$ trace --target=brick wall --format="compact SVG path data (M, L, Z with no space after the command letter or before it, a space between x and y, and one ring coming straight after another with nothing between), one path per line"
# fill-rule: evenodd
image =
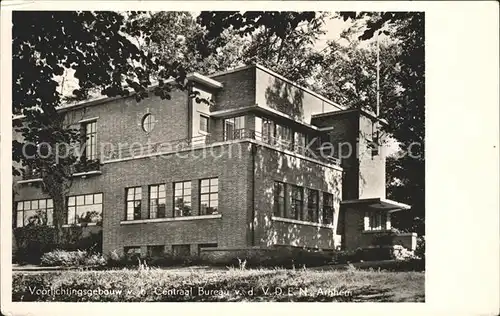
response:
M356 111L352 111L339 114L329 115L313 118L312 123L319 127L333 127L332 131L328 131L328 137L325 137L327 141L333 145L335 149L335 153L341 158L341 165L343 169L342 188L343 186L342 196L342 200L355 199L359 198L359 163L357 158L358 144L359 117Z
M216 80L223 84L223 88L215 95L215 104L214 111L231 109L241 107L256 105L255 96L255 67L248 67L248 68L233 72L217 76L213 76L212 79Z
M248 225L248 209L250 157L248 143L239 143L220 146L214 149L214 154L223 156L217 159L209 156L203 158L201 149L193 150L189 156L183 158L172 155L155 159L147 158L114 163L106 164L107 176L103 174L102 179L106 187L105 199L106 207L103 221L104 231L104 253L116 249L120 251L124 246L155 244L159 245L217 243L219 247L242 247L247 246L249 238ZM217 177L219 181L219 208L222 218L206 219L198 219L183 221L172 221L157 223L147 223L121 224L125 216L125 187L141 186L143 194L142 199L143 207L148 205L147 197L148 185L162 183L166 183L166 208L168 217L172 217L173 207L173 182L192 180L192 200L193 214L199 214L199 179ZM241 158L239 152L241 147Z
M346 207L342 206L340 211L344 213L343 214L345 222L344 227L345 230L343 244L344 248L349 250L353 250L359 247L363 247L366 241L363 237L362 232L364 228L364 217L365 209L361 207L351 208L353 207Z
M339 110L339 108L298 87L267 72L257 66L256 70L256 103L262 107L268 107L279 111L289 115L300 121L307 123L311 123L311 115L314 114Z
M312 248L326 247L333 244L333 239L336 234L341 190L341 170L326 166L263 146L256 146L255 163L255 239L256 243L266 247L275 244L296 244ZM327 229L298 224L277 223L272 220L273 210L273 190L275 181L280 181L289 184L293 184L320 191L319 198L320 217L323 204L322 192L332 193L334 197L334 219L333 228ZM287 188L287 205L291 203L291 191ZM304 192L304 206L307 205L307 198Z

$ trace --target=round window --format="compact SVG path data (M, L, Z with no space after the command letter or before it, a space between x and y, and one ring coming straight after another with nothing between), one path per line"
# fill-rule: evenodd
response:
M151 114L149 113L145 115L142 120L142 127L144 131L148 133L152 131L154 127L155 123L154 116Z

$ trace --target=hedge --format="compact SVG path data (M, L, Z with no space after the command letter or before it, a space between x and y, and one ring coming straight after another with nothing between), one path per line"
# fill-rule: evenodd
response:
M63 232L62 243L58 244L55 241L57 232L55 227L30 225L13 229L13 233L17 248L13 255L13 262L22 264L26 263L33 264L40 264L42 255L48 252L58 249L70 251L74 251L81 250L92 253L102 253L102 229L95 233L89 231L88 236L83 237L83 231L86 227L75 226L64 228Z

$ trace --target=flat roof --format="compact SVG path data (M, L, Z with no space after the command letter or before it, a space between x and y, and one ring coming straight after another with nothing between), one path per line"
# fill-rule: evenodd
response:
M222 88L223 84L212 78L240 71L254 67L270 74L275 77L280 79L308 93L329 104L334 106L340 110L346 110L346 108L309 89L302 86L269 69L259 64L252 64L236 67L229 70L207 75L202 75L196 72L188 74L186 78L206 85L213 88ZM81 107L93 106L112 101L124 98L130 97L132 96L123 96L111 97L104 96L75 103L70 103L62 105L57 110L66 110ZM24 115L15 115L12 120L20 119L24 117ZM149 89L153 88L157 85L152 85ZM174 81L173 79L165 81L168 82Z
M317 118L332 116L340 115L354 112L358 111L373 119L377 120L387 125L388 124L387 120L381 118L376 116L376 114L368 110L364 109L355 108L353 109L347 109L338 111L322 112L324 113L312 114L311 117L312 119Z

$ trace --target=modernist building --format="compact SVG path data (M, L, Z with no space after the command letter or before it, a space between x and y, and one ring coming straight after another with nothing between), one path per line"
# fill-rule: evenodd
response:
M208 76L195 73L189 77L202 98L213 100L210 105L188 97L188 92L173 91L171 100L150 97L138 103L134 98L105 98L65 107L67 120L80 125L87 141L84 154L87 159L100 159L101 164L86 170L76 170L68 201L67 225L83 225L91 229L103 229L103 253L113 251L142 254L169 251L180 253L196 253L205 248L222 249L242 249L253 247L291 246L320 249L371 247L375 233L386 233L391 227L391 213L408 209L408 205L385 199L385 151L380 126L387 123L369 112L356 109L347 109L259 65L251 65ZM15 179L15 226L20 227L32 221L36 213L46 214L46 224L51 224L52 201L31 183L39 181L35 173L27 173L24 177ZM408 248L415 248L415 234L400 235L398 241Z

